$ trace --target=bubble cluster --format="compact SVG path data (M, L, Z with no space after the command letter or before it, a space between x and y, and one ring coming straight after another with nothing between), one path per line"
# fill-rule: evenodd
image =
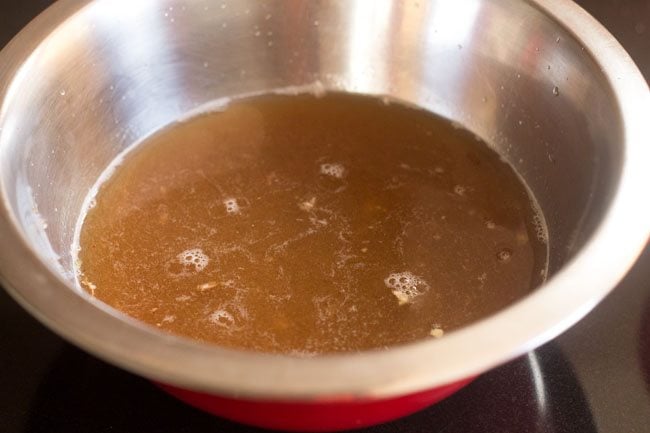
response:
M204 253L202 249L196 248L183 251L177 256L178 262L185 267L193 267L196 272L200 272L204 270L207 266L209 262L209 257Z
M538 210L533 217L533 224L535 231L536 236L539 241L543 243L547 243L548 239L548 234L544 222L543 218Z
M429 288L429 284L420 277L415 275L407 271L406 272L396 273L392 273L384 279L384 283L388 288L392 289L392 293L396 296L400 305L411 303L413 299L427 291Z
M460 196L464 196L466 191L466 188L463 186L459 185L455 185L453 189L455 194L456 194Z
M339 179L343 178L346 172L345 168L342 164L336 163L324 163L326 164L321 164L320 169L320 173L326 175Z
M230 214L239 214L240 212L240 208L236 199L234 198L229 198L222 201L226 208L226 211Z

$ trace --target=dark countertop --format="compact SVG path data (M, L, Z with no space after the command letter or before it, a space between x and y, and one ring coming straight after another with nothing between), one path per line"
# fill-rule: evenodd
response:
M403 420L364 430L368 433L419 432L469 433L476 432L584 432L615 433L650 432L650 247L646 249L638 263L618 288L585 319L556 340L481 377L468 387L439 404ZM104 363L66 343L34 320L0 289L0 433L137 432L151 433L254 432L258 430L234 424L208 415L184 405L163 393L147 381ZM579 2L610 29L628 50L646 76L650 80L650 0L584 0ZM3 0L0 10L0 47L4 44L34 16L52 2L47 0Z

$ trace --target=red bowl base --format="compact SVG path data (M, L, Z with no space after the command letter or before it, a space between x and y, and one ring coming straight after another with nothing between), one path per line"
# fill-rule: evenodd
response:
M224 418L244 424L275 430L315 432L331 432L371 426L399 418L411 414L440 401L470 383L474 378L465 380L428 390L398 397L382 399L369 399L341 398L317 402L249 400L224 397L182 389L169 385L157 384L164 390L179 399L195 407Z

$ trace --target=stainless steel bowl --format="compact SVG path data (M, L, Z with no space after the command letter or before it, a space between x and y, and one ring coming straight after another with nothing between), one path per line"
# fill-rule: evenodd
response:
M650 91L633 63L613 37L577 5L565 0L403 0L263 0L136 0L61 0L36 19L0 53L0 268L3 284L22 305L54 331L97 356L146 377L185 388L241 398L314 400L343 395L370 398L388 398L441 386L474 376L544 343L575 323L615 286L634 261L650 234L650 208L645 194L650 182ZM524 178L542 206L549 227L550 271L547 284L507 309L437 340L419 342L383 351L304 358L233 351L168 335L139 323L77 291L73 283L70 247L82 202L101 172L120 152L142 138L216 99L314 83L327 89L396 97L455 120L488 141Z

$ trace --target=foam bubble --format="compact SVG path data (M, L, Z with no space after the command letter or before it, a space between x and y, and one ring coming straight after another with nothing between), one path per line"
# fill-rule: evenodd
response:
M508 248L504 248L497 253L497 259L501 262L508 262L512 258L512 254L513 254L512 250Z
M214 324L221 327L228 328L232 327L235 323L234 317L227 311L223 309L220 309L213 312L209 315L209 321Z
M460 185L455 185L453 189L455 194L456 194L460 196L464 196L466 191L466 189L464 186Z
M209 257L204 253L202 249L197 248L193 249L189 249L184 251L177 256L178 262L182 265L188 267L193 267L196 272L200 272L204 270L207 266L209 262Z
M230 214L239 214L240 212L240 207L236 199L234 198L229 198L222 201L226 208L226 211Z
M339 179L344 178L346 170L342 164L338 163L324 163L326 164L321 164L320 169L320 173L326 175Z
M316 203L316 197L312 197L311 199L307 201L303 201L303 202L299 204L299 208L307 212L311 211L314 207Z
M431 330L430 333L431 336L435 338L439 338L443 337L444 333L444 331L440 325L434 325Z
M387 277L384 280L385 285L392 290L392 292L398 300L399 305L413 302L413 299L429 290L429 285L424 279L411 273L412 272L404 271L406 272L392 273Z

